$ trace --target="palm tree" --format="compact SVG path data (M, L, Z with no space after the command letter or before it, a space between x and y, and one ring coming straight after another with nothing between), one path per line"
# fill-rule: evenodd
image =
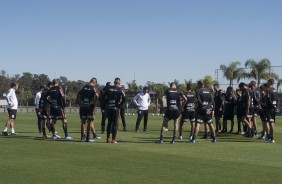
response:
M256 80L258 86L260 86L262 80L267 80L271 78L276 79L278 79L279 76L275 73L270 71L271 63L269 59L263 59L259 61L258 62L252 59L250 59L246 61L245 66L250 68L250 72L246 73L245 72L245 77L247 78Z
M139 90L139 88L136 82L136 80L132 80L131 82L127 82L128 88L128 90L134 92L138 92Z
M241 65L242 64L238 61L234 62L232 62L228 65L230 66L222 65L221 64L220 68L223 72L225 74L223 74L226 79L230 81L230 86L233 86L233 81L237 79L237 82L239 82L242 77L243 77L245 72L244 68L239 68L237 67Z
M169 88L164 84L163 84L151 82L148 81L146 85L147 85L147 88L148 86L150 90L156 92L159 98L160 97L161 97L166 89Z

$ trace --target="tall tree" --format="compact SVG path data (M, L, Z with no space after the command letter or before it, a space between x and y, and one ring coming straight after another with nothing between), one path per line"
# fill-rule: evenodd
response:
M237 79L237 81L238 83L243 76L244 76L245 70L243 68L239 68L239 66L242 64L238 61L234 61L236 62L232 62L228 65L230 66L222 65L221 64L220 68L223 72L224 77L228 80L229 80L230 84L230 86L233 86L233 81Z
M50 80L48 76L49 75L41 74L35 74L33 75L32 86L33 93L35 96L35 94L39 89L41 84L42 85L47 85L47 84Z
M131 82L127 82L128 88L128 90L134 92L138 92L139 91L139 87L136 82L136 80L132 80Z
M205 87L209 89L211 88L214 82L213 78L210 76L205 76L203 80L204 84Z
M16 81L19 83L19 100L21 101L22 105L25 104L25 105L32 104L34 94L33 89L32 83L33 81L33 74L32 74L28 72L24 72L20 78Z
M6 93L10 86L10 81L9 74L8 76L6 72L7 71L1 70L0 75L0 85L1 83L0 88L0 94L3 95L1 94Z
M271 64L270 60L268 59L263 59L259 61L258 62L252 59L250 59L246 61L245 66L246 67L250 68L250 72L245 73L245 77L249 79L253 79L256 80L258 86L260 86L262 80L267 80L271 78L278 79L278 75L270 70Z

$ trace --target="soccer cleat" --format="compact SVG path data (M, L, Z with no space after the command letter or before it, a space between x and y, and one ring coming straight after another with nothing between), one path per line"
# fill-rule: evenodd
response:
M155 143L157 144L163 144L163 140L160 140Z
M82 137L84 138L81 138L81 142L86 142L86 137Z
M111 142L112 143L117 144L118 142L117 141L113 139Z
M166 128L165 131L166 132L170 131Z
M190 140L186 143L191 144L195 144L197 142L194 140Z
M182 140L184 138L181 136L179 136L179 139Z
M95 139L91 139L87 142L91 142L92 143L96 141Z
M148 132L148 129L143 129L143 132Z
M216 138L212 139L212 141L210 142L215 143L218 141L215 139Z
M190 141L193 140L193 136L190 136L189 139Z
M72 137L68 136L64 138L66 139L64 140L72 140Z
M268 142L269 143L275 144L275 140L269 139Z
M11 136L18 135L17 133L11 133Z
M101 140L102 138L98 136L92 138L95 140Z
M55 135L53 136L53 140L57 140L61 138L59 137L61 136Z
M175 144L175 141L173 140L172 139L170 143L172 144Z
M45 139L51 138L47 135L42 135L42 138Z
M9 135L8 132L4 132L3 130L2 135L4 136L8 136Z

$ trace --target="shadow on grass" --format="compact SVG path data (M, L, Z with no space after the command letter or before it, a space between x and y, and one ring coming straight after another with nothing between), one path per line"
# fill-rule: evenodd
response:
M31 139L35 137L33 136L32 136L18 135L20 134L16 135L10 135L6 136L2 135L2 138L7 139Z

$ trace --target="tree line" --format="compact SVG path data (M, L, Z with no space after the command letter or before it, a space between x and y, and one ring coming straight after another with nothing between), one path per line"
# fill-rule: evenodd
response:
M271 66L272 68L271 62L270 60L265 58L266 59L261 59L260 61L256 61L252 59L247 60L244 65L244 67L241 67L241 62L238 61L232 62L227 66L225 65L220 65L220 69L223 71L223 75L228 81L229 79L229 85L233 87L235 79L237 82L241 81L243 79L250 79L256 81L258 87L259 86L260 86L263 80L267 80L271 78L275 79L277 82L277 89L279 88L282 83L282 79L280 77L277 73L271 71Z
M244 67L241 67L241 62L238 61L232 62L228 65L220 65L220 68L223 72L223 76L230 82L230 86L234 86L234 81L238 82L247 79L251 79L256 81L259 86L263 81L268 79L273 78L277 81L277 89L282 83L282 81L279 77L279 75L271 71L271 63L269 59L264 59L257 61L250 59L245 62ZM10 86L11 82L17 81L20 85L20 88L17 92L18 97L20 105L25 106L33 105L34 98L37 92L39 91L40 85L47 84L51 79L45 74L34 74L27 72L10 76L6 71L2 70L0 73L0 94L6 93ZM66 100L68 105L76 105L76 98L77 94L81 88L85 85L85 82L81 80L73 81L68 80L66 76L60 76L59 79L62 87L66 95ZM161 97L161 96L168 87L168 83L155 83L149 80L144 86L148 86L150 90L155 92L157 97ZM197 87L196 81L188 80L184 79L184 83L180 83L176 78L173 82L175 82L181 91L186 91L186 87L188 83L192 84L195 91ZM137 92L142 91L143 85L138 85L136 80L131 80L133 81L127 82L128 89L127 90L131 92ZM211 88L213 84L219 82L214 80L211 76L205 76L203 80L206 87ZM97 89L98 91L104 87L104 84L98 84Z

